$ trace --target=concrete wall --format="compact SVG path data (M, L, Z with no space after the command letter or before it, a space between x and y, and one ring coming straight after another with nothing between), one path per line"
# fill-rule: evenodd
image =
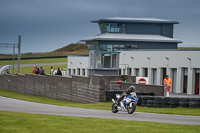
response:
M121 76L110 76L94 75L89 77L79 76L66 77L51 75L47 75L43 76L39 75L26 74L24 75L0 75L0 89L8 90L31 95L42 96L51 98L64 100L76 102L88 103L105 102L106 100L106 91L111 89L110 88L110 84L113 80L115 82L121 79ZM135 83L135 76L127 76L129 82L128 83L124 83L120 86L120 90L124 90L133 84L135 85L137 89L137 91L148 92L152 92L156 95L163 95L163 86L142 85L136 84L133 83Z

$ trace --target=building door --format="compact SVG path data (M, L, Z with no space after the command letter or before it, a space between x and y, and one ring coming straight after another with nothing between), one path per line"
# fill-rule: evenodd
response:
M183 93L187 93L187 89L188 75L188 68L182 68L183 70Z
M121 75L121 69L119 69L119 75Z
M127 75L125 73L125 69L123 69L123 75Z
M80 68L78 68L77 71L77 75L80 75Z
M68 76L71 76L71 69L68 69Z
M131 72L131 68L127 68L127 75L131 75L132 71Z
M195 69L195 90L194 94L196 95L200 95L200 69Z
M157 70L158 69L154 68L152 70L152 84L155 85L156 85L157 81Z
M82 69L82 76L85 76L85 69Z
M143 75L141 76L145 77L148 77L148 68L143 68Z
M176 91L176 87L177 73L177 69L173 68L171 70L171 76L170 77L172 81L172 84L170 92L175 93Z
M166 75L166 68L161 68L161 84L163 84L163 80L165 79Z
M140 76L139 75L139 68L135 68L136 77Z

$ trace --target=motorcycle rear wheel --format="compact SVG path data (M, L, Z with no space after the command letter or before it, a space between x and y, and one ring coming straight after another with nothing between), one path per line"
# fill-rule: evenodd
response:
M113 113L117 113L118 112L118 108L116 104L114 102L111 109Z
M129 105L127 107L127 111L130 115L131 114L135 111L136 107L136 104L134 103L129 103ZM130 107L130 104L132 104L132 107Z

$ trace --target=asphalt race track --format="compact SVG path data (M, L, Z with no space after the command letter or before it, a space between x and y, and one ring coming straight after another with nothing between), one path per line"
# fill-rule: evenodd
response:
M115 114L108 110L85 109L81 108L77 108L60 106L45 104L31 102L2 97L0 97L0 111L19 112L23 112L35 114L39 114L58 115L64 116L85 117L97 118L110 119L126 120L131 121L144 121L153 122L168 123L185 124L196 125L200 125L200 116L193 116L173 115L162 114L146 113L136 113L138 112L131 114L131 115L126 112L122 112L122 111Z

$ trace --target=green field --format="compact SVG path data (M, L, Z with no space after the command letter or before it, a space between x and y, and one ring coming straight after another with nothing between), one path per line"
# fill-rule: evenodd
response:
M49 115L33 114L23 113L5 112L1 112L0 110L0 132L3 133L55 133L59 132L82 133L120 133L124 132L129 133L155 133L159 132L164 133L180 133L178 132L185 133L199 133L200 131L200 126L198 125L191 125L171 124L151 122L128 121L108 119L86 118L76 117L61 116Z
M52 63L63 62L67 62L67 58L48 58L44 59L33 59L21 60L21 64L31 64L35 65L33 64L48 63ZM46 74L49 74L50 72L50 67L53 66L55 70L56 69L58 68L56 67L60 67L61 69L65 68L66 70L67 66L68 65L45 65L47 66L42 66L44 69ZM33 71L33 66L31 67L21 67L20 70L20 74L25 74L34 72ZM1 59L0 64L1 65L12 65L13 61L11 60L2 61ZM14 68L14 73L17 73L18 68ZM13 73L13 69L11 67L10 69L10 73ZM17 64L17 61L15 61L15 64ZM38 67L40 67L39 65Z
M31 59L21 60L20 64L21 63L22 64L33 64L46 63L50 63L63 62L67 62L67 58L48 58L44 59ZM11 60L0 60L0 65L12 65L13 63L13 61ZM19 61L15 60L15 64L17 64L18 62Z
M54 66L52 67L56 70L58 66L60 69L66 69L67 67L67 65L46 65L48 66L42 66L45 71L46 74L50 74L50 70L51 66ZM29 73L30 75L33 71L33 67L21 67L20 70L20 74L28 74ZM15 74L16 73L18 69L16 67L14 70ZM10 69L10 73L12 73L12 69ZM40 67L39 65L38 68Z
M0 90L0 96L2 96L11 98L20 99L22 100L35 102L49 104L64 106L75 107L93 109L110 110L111 110L111 106L112 104L111 102L107 102L95 103L85 104L73 102L66 101L53 99L45 97L41 97L37 96L27 95L10 91L2 90ZM136 111L137 112L154 113L166 114L181 115L185 115L200 116L200 108L153 108L137 106Z

